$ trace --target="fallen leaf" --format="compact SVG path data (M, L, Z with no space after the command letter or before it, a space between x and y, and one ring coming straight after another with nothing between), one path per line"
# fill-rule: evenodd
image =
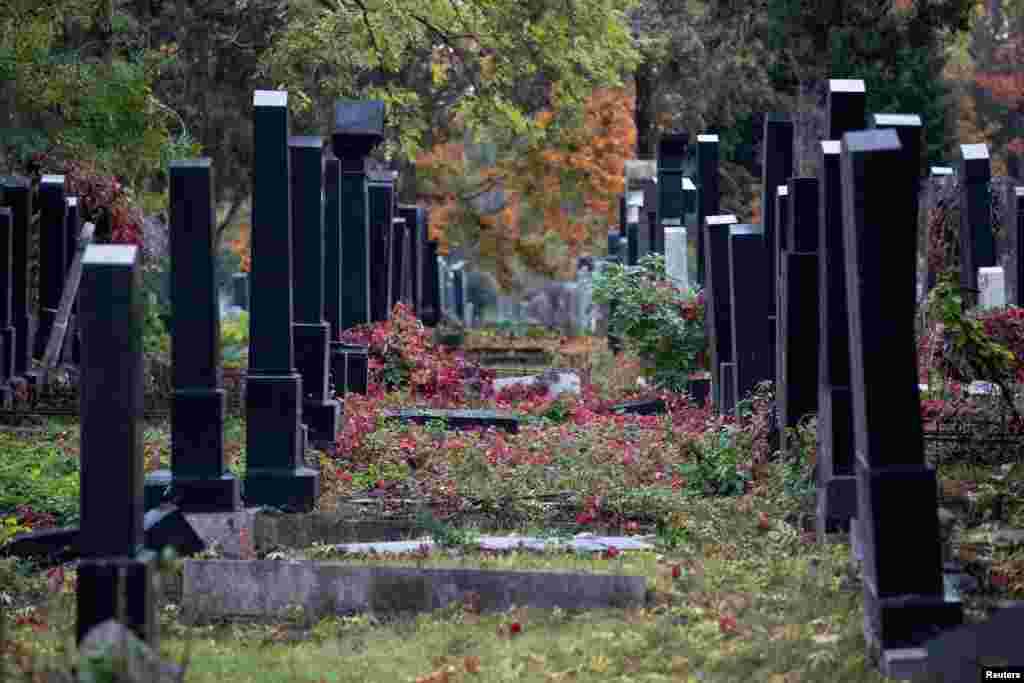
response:
M625 657L623 661L623 672L629 674L639 672L642 660L638 657Z
M839 639L839 635L835 634L824 634L820 635L816 635L812 637L813 641L820 644L831 644L836 643Z
M590 669L596 673L605 673L608 669L610 665L610 662L609 658L603 655L596 655L591 658L590 665Z
M670 669L672 673L685 675L688 674L689 668L689 661L687 657L679 656L673 656L670 661Z
M542 655L529 654L527 660L527 669L532 673L543 673L546 668L546 658Z
M476 674L480 672L480 656L468 656L464 657L464 667L467 673Z

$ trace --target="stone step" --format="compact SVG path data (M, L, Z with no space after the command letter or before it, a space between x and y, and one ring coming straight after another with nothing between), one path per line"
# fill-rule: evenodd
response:
M427 569L379 566L356 566L339 562L281 561L185 560L181 603L183 619L196 624L219 619L280 619L300 605L307 617L321 618L328 615L361 613L388 614L431 611L466 599L479 600L480 611L501 611L516 607L580 609L639 607L646 603L646 578L642 576L524 571L494 571L471 569Z

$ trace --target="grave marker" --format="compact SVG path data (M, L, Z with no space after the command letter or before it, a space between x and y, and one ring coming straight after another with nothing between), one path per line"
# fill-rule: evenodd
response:
M768 329L764 324L763 313L768 305L768 291L764 284L767 274L767 251L761 225L738 224L729 228L728 247L728 258L731 310L731 330L732 358L735 365L732 394L737 401L745 399L760 382L770 379L770 348Z
M817 178L795 177L789 180L787 200L784 204L780 195L778 206L787 206L786 224L776 223L777 236L785 231L787 248L782 252L780 288L782 295L779 312L779 368L778 397L781 449L786 453L789 439L786 430L797 426L804 417L817 412L818 384L819 310L818 271L818 182Z
M960 146L961 217L960 236L961 269L960 278L961 286L969 290L977 290L977 268L996 266L995 246L991 223L990 198L988 186L991 179L991 170L988 149L985 144L968 144Z
M705 257L707 302L705 312L711 359L713 403L719 413L731 412L735 406L727 401L732 391L723 392L722 364L732 362L731 317L731 298L729 280L728 242L731 228L738 223L735 215L710 215L706 219L704 244L707 252Z
M324 319L324 264L325 260L323 154L323 140L319 137L292 137L289 141L291 177L291 215L293 230L293 254L294 318L293 329L296 367L302 379L303 396L302 415L312 441L318 448L333 450L339 428L340 406L329 394L330 325Z
M77 251L82 228L82 219L80 203L78 196L70 196L66 198L67 212L66 235L68 247L65 274L69 272ZM78 304L77 294L72 303L66 336L61 355L62 362L78 363L80 359L80 339L77 326Z
M304 465L305 433L302 424L302 378L294 366L291 190L287 96L284 91L256 91L254 95L254 160L251 239L252 249L251 266L249 367L246 379L246 455L245 496L247 504L309 511L315 503L319 492L319 474Z
M139 247L123 245L90 245L84 255L81 293L82 363L80 382L80 530L77 544L85 558L78 564L76 634L79 642L92 627L110 618L119 618L142 639L154 646L159 635L154 586L155 556L143 550L143 465L142 430L144 381L142 340L143 312Z
M1004 272L1001 266L979 268L978 276L979 290L979 307L983 310L1006 307L1006 301Z
M822 141L819 162L819 319L819 369L816 528L818 538L824 539L827 533L846 529L856 510L856 481L854 477L854 454L852 418L852 400L849 383L849 333L845 273L846 261L843 240L840 163L841 142L837 140Z
M30 281L29 258L31 235L31 219L33 212L33 198L30 180L19 176L10 176L5 179L3 197L4 205L12 210L13 230L11 241L12 264L11 313L16 336L14 366L12 376L23 376L32 366L32 352L38 319L30 314L29 302Z
M658 206L657 227L653 248L657 253L666 254L665 231L670 227L682 227L684 223L683 167L688 143L688 133L663 135L659 142L658 155Z
M371 322L383 322L390 318L389 296L389 253L391 229L394 215L395 199L394 177L390 171L376 176L368 183L370 215L370 300Z
M689 287L688 272L688 258L687 229L683 227L667 227L665 231L665 245L666 271L668 276L676 286L684 290Z
M708 217L719 215L720 202L719 189L719 139L717 135L706 134L697 136L696 160L697 168L697 226L703 228ZM697 234L697 250L696 281L703 287L707 282L707 250L702 243L705 236L702 228Z
M452 304L451 315L458 321L462 322L465 318L465 261L459 261L450 267L450 274L452 290Z
M173 386L171 418L171 470L156 470L145 479L145 509L156 508L164 498L171 500L184 512L220 512L236 510L240 507L239 481L229 472L225 458L223 428L226 406L220 358L220 320L217 302L214 249L215 225L212 169L210 159L170 161L170 203L171 351Z
M778 194L777 188L788 180L793 174L793 124L786 114L768 113L765 118L763 139L762 182L762 197L761 210L765 243L769 250L769 299L768 322L770 329L770 338L773 349L771 358L773 378L777 375L777 363L775 347L777 340L778 274L775 218L776 214L775 205Z
M384 104L380 101L361 101L339 100L335 107L335 126L332 138L333 151L340 163L339 201L341 216L341 284L342 292L339 327L342 331L371 321L370 284L370 223L368 182L366 158L383 139Z
M857 79L829 79L826 107L828 123L827 139L839 141L846 132L863 129L865 125L866 101L866 91L864 81Z
M420 316L425 325L432 327L436 326L440 320L441 310L440 298L441 294L436 240L426 240L423 258L422 296L422 308Z
M914 319L914 282L917 230L897 230L916 201L910 188L915 159L902 147L895 131L881 129L846 133L843 138L841 160L848 302L858 505L857 519L851 524L862 553L866 635L870 648L880 650L883 670L898 648L917 648L944 629L962 623L960 603L944 595L936 495L936 472L925 465L918 390Z
M38 191L39 213L39 325L33 350L33 357L42 357L53 327L62 292L66 269L68 245L67 238L67 207L65 191L65 179L63 175L44 175L40 182Z
M248 310L248 273L234 273L232 276L232 305L243 310Z
M342 303L345 293L343 289L342 260L343 224L341 191L342 187L342 163L334 154L332 149L328 146L328 154L324 162L324 190L325 194L324 213L324 319L330 327L330 339L332 343L337 341L342 330L341 319Z
M405 256L405 246L407 230L407 224L405 218L400 215L393 218L391 227L388 270L390 274L389 283L389 311L397 302L408 300L402 297L406 279L405 270L409 264Z
M1008 223L1009 229L1016 239L1016 262L1012 264L1016 274L1016 284L1014 304L1018 306L1024 306L1024 264L1024 186L1015 186L1012 197Z
M12 295L12 240L14 229L14 219L12 210L8 207L0 207L0 387L5 387L7 380L14 375L16 334L13 326Z

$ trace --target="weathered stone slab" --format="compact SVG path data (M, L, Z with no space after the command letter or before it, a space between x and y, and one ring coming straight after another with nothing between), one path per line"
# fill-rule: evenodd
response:
M611 412L618 414L628 414L645 416L649 415L664 414L667 410L665 403L662 399L647 399L645 400L627 401L616 404L611 407Z
M600 537L587 534L580 534L567 541L525 536L482 536L477 539L475 545L482 550L498 551L522 549L541 551L559 547L579 552L603 552L613 548L620 551L642 550L655 550L654 546L642 540L631 537ZM352 553L367 553L371 552L395 554L410 553L424 547L433 548L435 544L432 539L425 537L420 539L404 541L352 543L339 544L337 549Z
M495 427L511 433L518 433L520 418L512 414L486 410L444 410L422 409L404 409L393 411L386 411L383 416L387 419L397 419L403 422L409 422L417 424L424 424L433 420L444 420L447 429L464 429L476 427Z
M494 571L467 569L430 569L354 566L336 562L301 561L297 562L211 560L204 561L186 560L184 568L182 604L184 618L191 621L225 618L255 619L282 616L294 605L302 605L307 615L346 614L368 612L383 614L434 610L463 599L467 592L479 594L481 610L494 611L518 607L588 609L639 606L645 604L646 577L574 573Z

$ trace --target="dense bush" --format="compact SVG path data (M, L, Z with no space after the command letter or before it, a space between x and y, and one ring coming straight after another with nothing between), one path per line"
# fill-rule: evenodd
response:
M609 316L609 333L623 338L632 350L649 364L649 373L655 386L677 392L686 391L693 373L704 369L706 346L704 331L704 298L702 292L684 291L675 286L666 275L664 257L654 254L641 259L639 267L633 268L613 264L595 277L594 302L600 304L612 304Z

